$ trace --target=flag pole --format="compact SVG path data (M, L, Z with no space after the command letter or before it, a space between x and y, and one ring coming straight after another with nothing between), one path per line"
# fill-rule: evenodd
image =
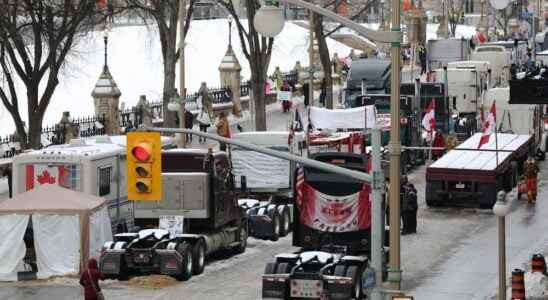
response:
M495 146L496 162L495 171L498 166L499 161L498 160L498 142L497 129L497 125L496 108L496 100L494 100L493 104L495 109L494 118L494 123L495 141Z

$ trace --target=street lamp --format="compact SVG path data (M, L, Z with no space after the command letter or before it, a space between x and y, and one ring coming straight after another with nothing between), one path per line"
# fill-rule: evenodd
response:
M498 264L499 274L499 285L498 300L506 300L506 266L505 231L505 217L509 211L509 206L506 200L506 193L503 191L499 191L497 195L497 200L493 208L493 212L498 218L498 242L499 260Z
M300 0L278 0L281 2L303 7L315 13L326 17L345 26L354 31L360 36L376 42L391 44L391 99L390 103L391 125L389 146L390 150L390 224L400 224L400 218L400 158L401 154L400 127L396 125L400 123L400 84L401 80L400 59L400 54L402 38L400 14L401 0L392 0L392 13L391 22L392 26L390 31L378 31L367 28L360 24L314 4ZM257 12L254 18L254 26L261 35L271 38L283 30L284 16L280 9L275 6L273 0L266 0L265 4ZM390 231L390 259L388 271L389 288L396 291L400 289L401 280L400 257L400 231L398 227ZM376 285L372 299L381 299L380 288L382 281L382 256L381 252L382 246L382 239L372 238L372 265L376 272ZM384 227L381 223L381 217L373 213L371 236L379 236ZM377 211L377 205L381 205L379 201L373 201L373 211Z

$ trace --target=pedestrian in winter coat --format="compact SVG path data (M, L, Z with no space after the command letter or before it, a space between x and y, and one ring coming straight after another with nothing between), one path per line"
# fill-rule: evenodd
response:
M225 138L231 138L229 124L226 113L224 111L220 113L219 118L216 124L217 132L218 135ZM220 142L220 150L222 151L226 151L226 143L222 142Z
M322 81L321 86L320 98L319 99L321 105L325 107L325 102L326 96L327 90L326 92L327 87L327 83L325 77Z
M203 107L207 110L205 111L211 112L213 111L212 104L212 100L209 94L209 91L207 87L206 82L202 82L201 85L200 90L199 88L198 94L199 98L201 95L201 100Z
M83 271L79 282L84 288L84 300L102 300L102 294L98 282L105 279L104 274L102 274L98 268L96 259L90 258L88 262L88 268Z
M402 213L403 225L402 234L407 234L416 233L417 227L417 215L418 207L417 196L417 192L413 184L408 183L402 186L402 192L404 196L401 200L402 202Z
M537 196L537 176L539 172L539 168L536 162L533 158L529 158L528 160L524 162L524 176L526 181L527 189L528 203L535 203Z
M304 103L305 107L308 107L310 102L310 86L308 82L305 82L302 86L302 90L304 98Z
M186 107L184 111L185 123L185 128L188 129L192 129L193 127L194 120L194 116ZM192 134L187 134L187 142L192 142Z
M290 108L290 101L288 100L283 100L282 103L283 112L289 112ZM284 81L281 87L280 86L280 91L282 91L291 92L291 88L287 81Z
M419 59L421 67L421 75L426 74L427 72L427 52L423 45L419 46Z

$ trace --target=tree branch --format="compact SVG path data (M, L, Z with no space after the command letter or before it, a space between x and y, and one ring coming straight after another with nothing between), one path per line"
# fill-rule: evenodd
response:
M377 3L379 1L377 0L371 0L367 2L362 9L357 12L356 14L351 17L350 16L350 20L354 20L356 19L373 5ZM343 25L338 25L336 28L324 34L325 37L328 37L345 26Z

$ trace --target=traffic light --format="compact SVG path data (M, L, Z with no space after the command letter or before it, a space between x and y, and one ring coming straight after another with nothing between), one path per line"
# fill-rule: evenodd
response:
M161 157L161 142L160 133L156 132L131 132L127 134L127 178L128 200L157 201L161 200L162 194Z

